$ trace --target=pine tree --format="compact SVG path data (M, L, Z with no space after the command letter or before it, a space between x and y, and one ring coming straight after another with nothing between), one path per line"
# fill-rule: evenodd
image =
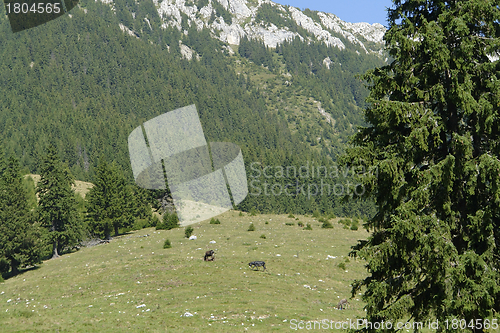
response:
M368 72L365 77L370 85L369 105L364 113L369 126L354 136L354 147L343 157L347 166L363 165L378 172L367 172L362 179L367 195L375 195L379 212L366 224L373 232L369 238L356 246L352 254L367 260L368 277L353 284L353 295L363 288L367 319L372 322L412 318L412 322L439 319L443 331L451 331L452 319L465 319L468 326L472 320L489 318L500 311L500 129L499 112L500 100L499 61L493 57L500 47L500 2L484 0L448 1L395 0L393 9L389 10L389 29L384 38L393 61L387 66ZM449 328L443 327L445 319L450 322ZM475 329L470 330L483 331L478 325Z
M96 171L96 178L94 186L89 192L86 197L87 201L87 219L92 232L102 235L109 240L113 229L116 237L119 233L119 228L130 226L133 222L133 213L137 210L135 197L132 191L126 184L125 179L121 171L113 164L109 165L102 157Z
M28 201L27 194L24 188L22 176L20 174L18 161L12 156L7 163L0 161L0 259L3 258L10 266L11 274L16 275L19 268L35 264L40 262L41 250L40 233L37 225L34 223L33 216L28 207ZM1 155L0 160L4 160Z
M49 242L53 245L52 256L54 258L59 257L59 252L65 248L77 244L82 238L82 228L77 209L75 198L75 193L71 186L73 184L73 180L68 170L58 158L56 150L52 145L47 148L47 153L41 165L40 172L41 179L37 185L37 193L39 197L38 209L39 219L42 224L49 230Z

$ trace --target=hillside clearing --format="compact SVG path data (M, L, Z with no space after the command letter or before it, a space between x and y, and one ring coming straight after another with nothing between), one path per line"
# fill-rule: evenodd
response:
M75 180L74 184L71 188L78 194L85 198L85 196L90 190L93 186L93 184L89 182L79 181L80 180ZM27 177L25 178L30 177L33 179L35 186L40 180L40 175L36 174L28 174L24 176Z
M345 229L333 219L334 229L320 229L321 224L311 217L298 216L298 220L281 215L238 216L237 212L232 211L219 216L221 225L211 224L207 221L193 225L197 240L184 239L184 227L168 231L156 231L150 228L116 237L110 243L89 248L45 262L37 268L25 272L0 284L0 320L4 332L24 331L31 332L54 330L73 332L114 332L118 329L131 329L135 331L166 332L196 331L211 332L234 332L237 326L252 331L290 330L290 320L317 320L326 319L338 321L363 315L363 303L357 298L350 300L351 307L343 311L334 309L340 299L350 297L350 284L354 278L360 278L365 274L362 262L347 258L351 246L359 239L368 237L366 231ZM267 272L252 271L248 266L248 261L261 260L266 262ZM216 251L214 262L203 262L203 255L208 248ZM313 231L304 230L296 224L300 222L312 224ZM162 249L166 238L172 242L172 249ZM255 232L246 231L251 222L256 226ZM338 267L343 262L346 269Z

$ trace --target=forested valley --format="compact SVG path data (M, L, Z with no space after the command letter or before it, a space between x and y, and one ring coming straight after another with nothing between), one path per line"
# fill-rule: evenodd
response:
M39 173L41 157L48 145L52 144L75 178L93 182L99 158L103 156L119 165L129 183L133 181L127 149L127 138L132 129L155 116L189 104L196 104L208 142L227 141L236 143L242 148L247 167L257 161L262 167L271 166L323 166L330 169L356 127L363 123L360 110L367 92L362 82L354 76L382 61L374 56L358 55L355 48L342 50L319 43L306 43L297 39L273 49L266 48L257 41L242 40L239 52L232 56L223 43L211 37L208 30L199 31L186 25L184 33L175 28L162 29L152 2L146 1L137 4L125 1L116 1L116 15L105 5L99 2L83 2L67 16L45 25L12 35L5 15L0 20L1 33L0 48L4 61L0 66L1 97L0 130L6 153L19 159L21 167L27 172ZM332 211L339 215L369 216L374 206L364 203L344 205L340 201L340 195L326 194L312 197L264 196L249 196L240 208L248 210L253 207L262 212L293 212ZM299 101L302 96L316 98L335 121L334 126L319 118L306 119L307 103ZM263 79L260 70L276 78L281 73L293 73L293 84L289 88L282 85L279 91ZM120 22L143 32L142 36L130 36L119 29ZM183 59L180 44L188 45L198 55L191 60ZM327 57L342 64L328 69L322 62ZM280 184L296 183L296 179L279 178L271 181ZM289 111L290 104L302 107L306 110L295 113ZM300 184L319 183L317 179L300 179ZM142 20L147 16L151 25L137 26ZM343 181L336 179L325 179L333 185ZM134 20L129 12L137 13Z
M134 186L126 139L132 130L147 120L180 107L195 103L208 142L232 142L241 147L246 165L250 193L237 209L259 213L329 214L333 216L350 216L365 219L373 215L375 206L371 200L360 199L344 203L342 199L362 191L355 183L356 170L343 170L336 164L337 154L343 152L349 138L363 122L361 110L368 92L357 75L383 62L378 56L361 54L355 46L343 50L317 42L306 42L297 38L272 49L257 40L242 39L239 47L229 46L212 37L209 29L199 30L186 24L182 32L174 27L163 28L152 1L135 2L117 0L115 12L101 2L83 1L68 15L42 26L12 34L6 15L0 15L0 52L3 60L0 66L0 136L3 154L0 172L4 194L24 189L14 204L8 194L1 197L1 205L19 211L15 213L5 210L5 216L14 214L20 218L3 222L3 230L17 230L15 225L30 225L22 232L30 242L22 244L31 250L13 249L17 256L3 255L13 272L46 256L66 251L86 237L95 236L105 239L122 231L165 223L176 219L160 208L160 201L168 197L168 191L147 191ZM43 200L44 186L52 186L51 177L59 182L63 200L60 225L52 224L54 212L51 205L58 198ZM71 183L76 179L94 183L95 187L85 199L71 191ZM21 175L41 174L42 180L37 186ZM15 244L15 235L5 232L2 244ZM132 36L119 28L121 23L141 33ZM189 61L180 49L187 45L195 54ZM272 14L272 8L264 6L260 17ZM151 210L164 214L166 220L161 223ZM318 112L321 105L331 122ZM109 198L102 198L105 191L115 193ZM57 167L54 175L47 163ZM324 64L325 57L331 61L331 67Z

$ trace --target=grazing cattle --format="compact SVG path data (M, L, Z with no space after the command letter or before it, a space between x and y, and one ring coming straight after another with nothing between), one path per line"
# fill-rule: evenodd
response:
M348 305L351 304L346 300L348 299L343 299L341 300L340 300L337 306L337 309L342 310Z
M215 252L213 250L209 250L208 252L207 250L204 256L204 261L212 261L214 260L214 256Z
M263 270L266 270L265 263L266 262L260 261L254 261L249 263L249 267L253 269L256 268L257 268L257 271L259 267L263 267Z

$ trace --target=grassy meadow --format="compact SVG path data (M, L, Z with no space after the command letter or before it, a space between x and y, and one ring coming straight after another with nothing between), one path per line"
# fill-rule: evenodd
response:
M333 229L322 229L320 222L311 217L297 216L298 220L284 215L252 215L231 211L217 217L222 224L211 224L207 221L193 225L196 240L185 239L184 228L166 231L149 228L115 237L110 243L80 250L46 262L0 284L0 321L3 332L113 332L120 331L143 332L258 332L291 331L290 320L318 320L325 319L339 321L364 315L363 304L358 298L350 299L351 306L342 312L334 308L340 299L350 297L350 284L354 278L362 278L365 273L363 262L347 257L351 247L357 240L366 238L368 233L360 227L356 232L345 228L332 219ZM248 266L248 261L261 260L266 261L267 271L252 271ZM205 250L215 249L215 262L202 261ZM296 224L309 222L314 230L304 230ZM173 247L164 250L163 245L168 237ZM255 225L255 231L247 231L251 222Z

